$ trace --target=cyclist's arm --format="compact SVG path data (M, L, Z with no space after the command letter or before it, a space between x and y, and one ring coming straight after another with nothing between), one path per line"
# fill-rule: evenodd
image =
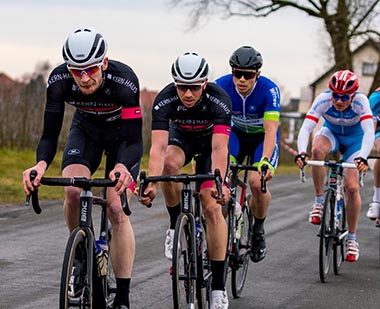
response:
M365 159L367 158L371 151L373 147L374 143L374 128L372 119L370 117L361 121L361 126L364 132L364 136L363 137L360 151L359 156Z
M274 120L264 120L263 127L264 125L265 133L263 151L262 157L265 157L269 159L271 158L277 142L278 121Z

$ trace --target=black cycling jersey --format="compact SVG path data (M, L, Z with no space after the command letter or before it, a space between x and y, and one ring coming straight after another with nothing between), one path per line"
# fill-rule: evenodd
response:
M83 95L65 64L60 65L53 70L48 80L46 108L45 108L43 133L37 149L37 161L45 160L49 166L55 156L58 138L62 125L64 114L65 102L77 108L74 118L73 126L87 129L86 139L95 140L102 148L102 142L96 135L102 132L106 137L108 132L114 136L116 131L118 132L115 141L119 141L114 156L115 163L123 163L129 170L138 164L142 155L142 115L139 103L139 85L138 78L130 67L118 61L109 60L108 67L103 73L103 82L101 86L93 95Z
M209 82L200 99L193 107L189 108L185 107L178 96L174 83L167 85L157 96L153 104L152 119L152 130L169 130L169 125L170 121L184 132L204 134L213 132L215 126L220 126L226 130L225 134L229 134L231 123L231 101L227 93L215 84Z

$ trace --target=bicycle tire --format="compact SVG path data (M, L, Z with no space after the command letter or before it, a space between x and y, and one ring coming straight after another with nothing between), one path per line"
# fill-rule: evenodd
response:
M319 236L320 237L319 250L319 269L320 279L322 283L326 282L330 267L331 263L333 248L333 238L331 237L334 230L334 223L333 209L335 206L335 198L334 194L332 190L328 190L325 196L324 206L321 220Z
M181 214L178 218L176 224L173 243L172 278L173 305L175 309L182 308L195 308L196 304L196 279L194 275L195 271L195 268L192 261L195 261L196 257L195 246L193 236L194 227L187 214Z
M234 214L234 208L231 204L233 200L230 199L227 210L227 214L225 219L226 221L228 232L225 262L224 269L224 282L227 282L228 275L231 271L232 264L234 263L234 251L233 247L234 237L235 228L234 228L236 220L235 221Z
M198 309L210 308L211 304L211 286L212 276L210 260L209 261L208 254L206 236L206 225L203 219L203 229L201 238L202 244L198 244L199 240L197 240L197 280L196 291L197 305Z
M243 222L241 229L241 235L236 247L236 256L238 257L238 261L233 266L231 272L231 288L232 294L234 298L239 298L243 290L247 275L250 258L250 239L251 227L252 219L250 210L247 204L242 207Z
M113 269L112 260L111 241L112 236L111 229L108 229L108 236L106 241L108 242L109 246L108 252L107 267L107 275L102 277L102 282L103 292L105 303L107 309L111 309L113 305L114 299L116 295L116 278Z
M334 242L333 253L333 264L334 274L337 275L339 274L340 268L345 258L345 247L344 243L346 238L341 236L344 235L346 231L346 208L345 199L343 195L342 200L342 204L341 215L340 219L337 219L337 221L336 232L337 236Z
M62 268L60 288L60 309L79 308L91 308L92 284L92 271L88 274L88 238L85 230L78 228L77 227L70 236L66 248Z

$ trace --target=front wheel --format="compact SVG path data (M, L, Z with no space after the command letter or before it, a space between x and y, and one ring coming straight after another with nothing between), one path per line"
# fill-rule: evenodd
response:
M92 284L91 285L92 272L88 273L88 239L85 230L77 228L71 234L67 244L63 262L61 278L60 293L60 309L77 308L91 308Z
M346 224L346 210L345 199L343 195L341 202L342 201L340 213L336 212L336 238L334 242L334 249L333 260L334 272L336 276L337 274L338 276L341 265L344 260L345 254L345 248L344 244L346 233L347 235Z
M187 215L182 214L178 217L174 235L172 269L173 267L172 280L173 302L174 308L195 308L196 296L196 289L195 266L196 252L193 237L194 226Z
M321 282L325 282L330 268L333 249L333 245L334 223L334 214L333 210L335 206L335 197L332 190L328 190L325 196L324 208L322 215L319 235L320 239L319 250L319 268L320 278Z
M242 209L242 214L243 218L242 223L240 227L240 238L237 243L236 249L237 263L232 267L231 276L231 287L232 293L234 298L240 298L245 282L247 274L250 257L249 258L250 247L249 249L250 243L249 238L250 234L252 219L250 210L248 206L244 205Z

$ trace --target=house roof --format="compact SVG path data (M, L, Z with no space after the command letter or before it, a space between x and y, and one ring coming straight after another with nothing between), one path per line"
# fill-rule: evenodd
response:
M372 46L373 47L377 50L380 50L380 42L376 42L376 41L370 38L353 51L352 55L354 55L358 53L363 49L368 46ZM320 77L310 84L311 87L314 88L316 84L317 84L327 76L329 76L334 73L335 69L335 66L333 66L322 75Z

